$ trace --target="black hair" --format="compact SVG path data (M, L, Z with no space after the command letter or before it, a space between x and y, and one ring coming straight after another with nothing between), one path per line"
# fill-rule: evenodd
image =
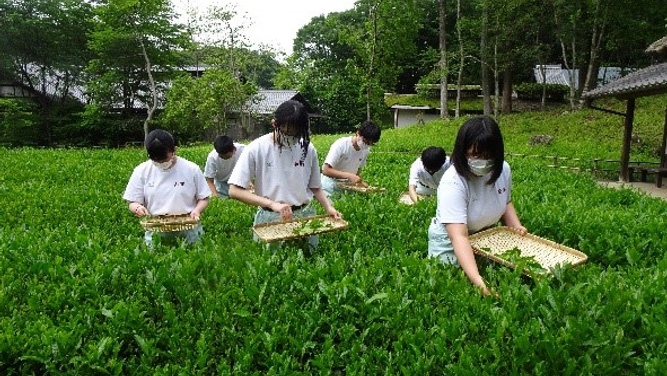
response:
M296 134L290 134L298 139L303 152L301 162L305 161L310 141L309 122L309 118L308 113L305 107L302 103L295 100L288 100L280 105L276 110L274 116L275 125L274 132L276 141L281 149L284 145L283 136L286 129L294 130Z
M441 147L431 146L425 149L424 149L421 155L421 160L424 168L430 171L436 171L440 169L446 161L447 157L445 150Z
M215 138L214 143L214 148L218 154L223 155L231 152L235 150L235 147L233 141L229 136L224 135L220 135Z
M493 184L500 176L502 172L504 160L504 144L500 129L497 123L493 118L486 116L481 116L469 119L462 125L458 132L454 147L451 156L452 163L459 174L467 178L472 178L474 175L471 171L468 163L467 152L471 148L477 154L483 156L483 158L492 160L493 164L491 176L486 184Z
M365 139L372 143L375 143L379 141L381 135L381 131L379 127L373 122L368 120L362 123L358 131L359 135L360 135Z
M169 153L175 151L175 141L172 135L167 131L160 129L154 129L146 136L145 145L149 158L154 161L162 161L166 159Z

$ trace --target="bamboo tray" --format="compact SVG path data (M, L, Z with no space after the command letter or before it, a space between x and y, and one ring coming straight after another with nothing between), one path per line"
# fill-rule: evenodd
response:
M398 202L402 204L409 205L414 205L416 204L412 199L409 194L408 191L404 191L399 197ZM420 195L418 194L417 196L420 200L429 196Z
M263 241L269 243L278 241L282 241L307 237L313 235L343 230L348 228L348 222L342 219L337 219L328 215L318 215L316 216L300 218L288 221L264 223L253 226L252 229L256 236ZM314 222L321 222L316 227Z
M173 215L151 216L144 218L140 223L143 228L148 231L163 232L176 232L189 230L196 227L201 223L200 220L194 220L190 218L188 214L184 214L180 215Z
M520 257L530 257L541 266L539 267L545 271L539 274L551 274L551 269L559 265L568 264L573 267L578 266L586 262L588 258L586 254L574 249L528 233L522 236L515 230L505 226L501 226L479 232L470 236L470 243L475 253L512 268L516 266L514 262L503 256L508 251L516 248L520 250ZM524 269L524 274L533 274L528 270Z
M386 192L386 188L376 187L370 186L366 187L345 182L340 182L338 183L337 184L338 188L345 190L358 192L365 193L379 193Z

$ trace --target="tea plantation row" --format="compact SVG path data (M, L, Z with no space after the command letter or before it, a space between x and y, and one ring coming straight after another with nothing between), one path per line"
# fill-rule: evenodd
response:
M453 133L437 124L416 130L386 131L379 146L373 150L364 174L370 183L388 188L386 195L350 195L335 203L351 226L348 230L321 236L319 249L311 256L289 247L273 253L253 242L250 230L255 209L232 200L214 200L202 217L206 234L197 246L146 250L142 243L142 230L120 197L133 167L146 158L142 149L110 150L60 150L0 149L0 208L0 374L7 375L107 375L314 374L497 375L667 374L667 266L665 226L667 203L631 191L600 188L588 175L549 169L533 159L510 158L514 176L514 201L523 223L533 233L588 253L589 263L579 268L556 270L553 279L529 280L506 268L484 263L482 274L500 294L500 300L484 299L459 270L426 258L427 226L436 209L432 199L413 207L397 205L397 196L406 188L408 167L425 145L440 144L450 151ZM209 146L181 148L180 155L203 165ZM314 140L322 160L335 137L321 136Z

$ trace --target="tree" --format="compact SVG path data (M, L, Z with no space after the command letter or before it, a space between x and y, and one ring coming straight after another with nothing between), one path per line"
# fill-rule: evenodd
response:
M167 94L167 100L163 118L165 122L171 125L173 129L190 134L197 133L209 129L213 129L218 133L224 133L227 129L227 117L229 113L236 112L242 113L249 111L250 98L257 92L253 84L243 84L228 70L214 68L206 71L201 77L181 76L174 81L172 87Z
M36 95L35 99L39 106L42 141L50 145L53 140L53 125L58 123L60 108L67 106L74 98L74 88L82 82L83 69L90 56L86 44L86 36L92 27L92 6L83 0L7 0L0 3L0 27L3 31L0 35L0 77L16 81L28 86Z
M440 29L439 36L439 43L440 59L439 63L440 79L440 113L442 119L448 119L448 90L447 76L448 76L446 41L446 0L438 0L439 18L439 25Z
M102 0L101 5L94 9L98 22L90 40L90 47L96 56L87 67L92 76L90 87L95 104L109 113L119 109L124 118L130 118L135 110L135 105L144 106L149 114L144 122L144 135L148 135L151 110L155 108L157 99L163 97L166 86L184 60L183 50L188 46L188 39L181 26L173 23L174 13L169 0Z

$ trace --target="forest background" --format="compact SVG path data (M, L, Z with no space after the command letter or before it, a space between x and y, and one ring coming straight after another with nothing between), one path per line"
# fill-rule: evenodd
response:
M203 132L224 133L229 112L248 110L248 102L259 89L294 89L300 91L319 114L326 116L328 128L338 132L348 131L367 118L386 124L388 110L383 93L414 93L417 84L481 85L484 98L477 106L480 113L511 113L513 87L518 83L534 81L532 70L537 64L557 64L567 69L579 69L579 85L568 93L571 108L580 107L579 94L595 86L599 66L614 66L626 71L647 66L653 61L642 50L667 33L664 3L647 0L629 1L499 0L450 1L440 0L359 0L351 10L315 17L298 31L291 56L280 56L268 46L250 44L244 34L245 25L231 4L212 7L201 13L191 12L185 24L177 24L175 11L169 0L4 0L0 2L0 50L0 81L20 84L32 94L30 99L0 98L0 142L6 145L121 145L142 140L147 130L158 127L168 128L186 142L201 140ZM459 115L458 104L440 100L444 115ZM184 75L185 67L206 66L204 74Z

